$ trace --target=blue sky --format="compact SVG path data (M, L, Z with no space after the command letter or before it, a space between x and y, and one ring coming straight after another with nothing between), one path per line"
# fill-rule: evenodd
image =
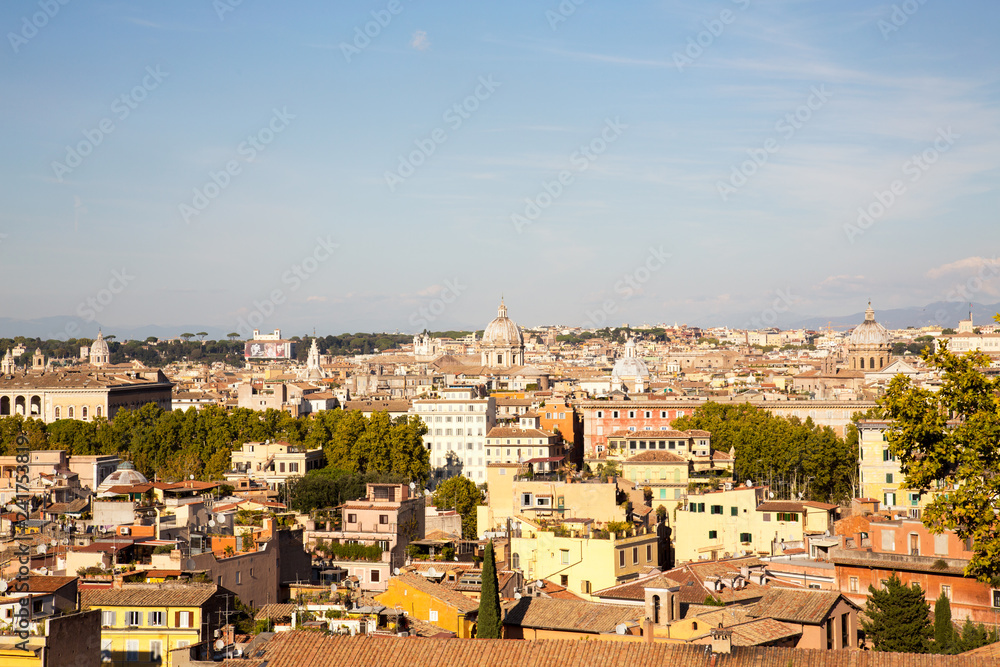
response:
M996 41L1000 5L995 2L635 2L352 2L35 2L0 4L3 151L0 220L0 316L24 319L71 314L113 327L193 323L233 330L242 322L299 333L485 326L503 293L512 318L525 325L679 322L706 325L856 312L871 298L877 310L944 300L964 283L974 301L997 301L1000 50Z

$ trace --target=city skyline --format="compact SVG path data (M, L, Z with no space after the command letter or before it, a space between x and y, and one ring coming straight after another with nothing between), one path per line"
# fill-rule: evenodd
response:
M776 308L785 321L860 312L870 298L878 311L938 302L993 303L1000 297L994 221L998 159L997 55L991 30L1000 8L985 2L821 5L789 2L643 3L627 11L595 2L509 3L500 8L385 0L347 7L309 3L297 14L251 2L85 5L55 1L5 4L1 9L8 146L3 164L7 206L0 215L0 263L5 269L2 316L18 320L69 316L110 329L192 321L231 332L258 314L260 330L383 331L483 327L504 295L518 323L581 326L624 323L751 321Z

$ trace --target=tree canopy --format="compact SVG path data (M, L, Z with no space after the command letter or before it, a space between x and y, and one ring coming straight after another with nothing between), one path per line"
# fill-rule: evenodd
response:
M974 353L958 356L948 351L945 343L937 352L923 354L929 365L942 371L942 384L938 392L915 386L909 378L899 375L891 381L881 406L891 423L887 436L890 450L898 457L906 488L933 496L922 514L923 523L932 531L954 530L961 539L972 539L973 555L964 573L983 581L995 580L1000 574L1000 522L996 516L1000 505L1000 379L990 379L981 371L991 364L986 354Z
M708 402L696 409L694 414L676 419L673 426L678 429L699 429L711 432L712 449L729 452L730 448L735 449L737 473L740 481L747 478L760 483L769 483L777 494L795 498L801 492L804 499L828 502L837 502L851 495L857 472L857 450L850 446L829 427L816 426L809 418L804 423L795 417L788 418L776 416L765 410L746 403L730 404Z
M97 418L91 421L59 420L50 424L17 416L0 418L0 438L4 454L13 454L15 434L24 432L32 449L64 449L69 454L114 454L127 458L150 480L156 473L161 480L174 481L194 475L198 479L219 479L229 467L231 451L247 441L280 440L311 449L323 448L329 468L351 473L394 475L424 484L430 471L429 457L422 441L427 427L416 417L401 416L391 420L386 412L374 412L370 418L357 411L329 410L298 418L276 410L258 411L242 408L227 411L217 406L196 409L165 411L151 403L134 410L119 410L112 420Z
M477 617L477 638L494 639L501 639L502 629L502 619L497 571L493 544L491 539L486 546L482 571L481 597Z
M894 573L882 589L877 589L873 586L869 586L869 594L866 605L866 614L869 620L862 620L862 626L872 649L878 651L914 653L925 653L929 651L932 629L929 616L930 606L925 600L924 591L918 586L905 586Z
M477 539L477 524L476 507L485 503L484 494L475 483L462 475L458 475L442 482L437 488L433 496L432 502L440 509L454 508L462 517L462 536L466 539Z

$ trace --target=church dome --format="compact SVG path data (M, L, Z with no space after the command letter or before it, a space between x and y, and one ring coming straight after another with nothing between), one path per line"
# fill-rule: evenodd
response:
M870 303L865 313L865 320L854 329L850 336L849 342L852 347L857 346L889 346L891 338L887 329L875 320L874 312Z
M97 488L97 493L100 494L105 492L113 486L126 485L147 484L148 480L141 474L131 462L125 461L118 465L116 470L106 477Z
M624 356L616 359L612 372L612 381L616 383L628 378L648 378L650 374L647 365L644 360L636 356L636 347L634 339L629 339L624 346Z
M507 310L502 299L498 311L498 316L487 325L483 335L482 342L485 345L502 346L523 346L523 335L516 323L507 317Z

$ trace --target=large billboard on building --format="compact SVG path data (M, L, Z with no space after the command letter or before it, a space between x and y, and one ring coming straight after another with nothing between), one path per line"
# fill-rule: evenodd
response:
M266 360L280 360L293 358L293 341L279 340L253 340L245 342L245 358L249 360L251 359Z

